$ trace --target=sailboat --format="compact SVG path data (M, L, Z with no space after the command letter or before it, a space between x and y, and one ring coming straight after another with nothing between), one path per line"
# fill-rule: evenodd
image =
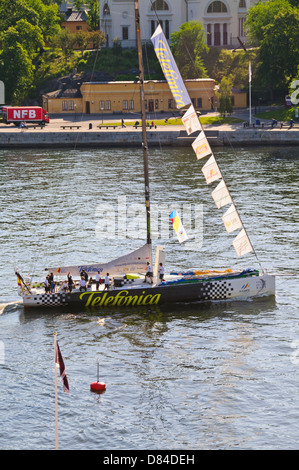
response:
M65 307L69 306L89 309L104 308L146 306L186 302L206 302L234 300L246 300L261 296L275 296L275 275L256 269L235 270L229 269L219 270L215 269L205 270L198 269L179 271L159 276L159 268L165 264L165 250L158 245L154 261L152 253L150 214L150 191L148 165L148 151L145 107L142 50L140 27L139 4L135 0L135 16L140 76L139 76L141 103L142 129L142 141L144 168L146 221L146 242L143 246L128 254L106 263L65 266L55 266L46 268L49 274L59 278L70 277L76 281L71 288L61 281L56 281L54 289L32 284L30 278L25 278L16 270L17 280L24 307ZM222 219L228 233L239 230L232 243L239 257L251 252L255 252L210 146L177 67L160 24L151 38L158 59L176 103L177 108L188 108L181 119L188 135L199 132L192 144L197 160L207 159L201 170L208 185L217 181L217 185L212 192L212 198L219 209L228 205L228 210L223 214ZM170 217L180 242L184 242L187 238L177 213L172 213ZM98 273L106 277L105 284L99 284L95 278ZM87 277L87 281L82 277L83 273ZM151 265L155 261L154 269ZM149 270L148 277L145 270Z

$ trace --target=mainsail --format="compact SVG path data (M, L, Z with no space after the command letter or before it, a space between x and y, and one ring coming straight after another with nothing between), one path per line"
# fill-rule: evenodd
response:
M152 248L150 244L145 244L144 246L128 254L106 263L101 263L72 266L50 267L45 270L47 270L55 275L66 275L69 273L73 276L79 276L83 269L89 275L95 275L98 271L105 276L107 272L110 276L123 275L127 273L143 273L146 271L147 261L151 264Z
M234 203L228 190L214 155L207 140L198 117L185 86L167 42L162 29L159 24L151 39L158 59L176 103L178 109L185 106L190 105L182 118L187 134L189 135L196 131L200 131L192 146L198 160L208 156L208 160L202 168L207 184L220 180L217 186L211 194L218 208L220 208L232 202L232 205L222 217L227 232L230 233L240 228L241 230L232 243L239 257L250 252L254 251L245 229L242 223Z

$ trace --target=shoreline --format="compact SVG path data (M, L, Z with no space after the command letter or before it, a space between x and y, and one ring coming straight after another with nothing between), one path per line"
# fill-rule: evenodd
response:
M106 129L103 120L90 116L90 119L74 121L60 118L54 119L43 128L29 124L27 128L21 129L13 125L0 124L0 149L62 147L60 148L121 147L140 146L142 141L142 134L139 128L136 129L132 126L122 128L119 121L114 118L115 127ZM262 128L244 128L242 123L230 125L217 125L203 126L205 132L211 147L232 146L299 145L299 127L290 128L286 126L281 129L268 127ZM147 135L149 146L190 146L197 136L198 132L188 136L183 125L167 125L149 129Z

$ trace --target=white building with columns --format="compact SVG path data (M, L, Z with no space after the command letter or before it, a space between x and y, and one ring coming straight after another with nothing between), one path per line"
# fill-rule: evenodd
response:
M246 41L244 26L247 10L259 0L163 0L139 0L139 4L142 41L148 41L156 28L158 16L166 37L170 40L172 32L178 31L182 23L195 20L202 22L206 35L206 42L208 46L217 46L225 48L233 48L241 46L237 37L242 41ZM134 0L99 0L100 16L100 29L106 33L106 46L111 47L115 38L120 40L122 47L127 48L136 46L135 16L134 9Z

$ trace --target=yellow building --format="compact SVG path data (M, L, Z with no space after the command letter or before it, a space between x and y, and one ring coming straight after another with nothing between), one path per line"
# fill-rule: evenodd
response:
M140 102L140 91L138 82L130 81L124 82L83 82L76 96L75 90L60 90L43 95L43 106L50 114L73 112L76 104L76 112L88 114L133 113L139 113L141 109ZM176 111L175 103L168 85L166 81L150 80L144 82L145 94L145 104L147 112L169 112ZM212 79L198 79L196 80L186 80L185 83L193 103L197 110L211 110L215 104L215 81Z
M43 95L43 106L50 114L63 113L104 114L118 113L129 114L141 112L139 82L131 81L116 82L83 82L79 90L66 89L57 91ZM150 80L144 82L145 94L145 108L148 113L173 112L177 111L172 94L166 81L154 80ZM215 81L212 79L195 79L191 80L185 80L185 84L196 111L205 111L216 110L217 106L217 102L215 92ZM233 90L232 97L232 103L234 107L246 107L246 93Z

